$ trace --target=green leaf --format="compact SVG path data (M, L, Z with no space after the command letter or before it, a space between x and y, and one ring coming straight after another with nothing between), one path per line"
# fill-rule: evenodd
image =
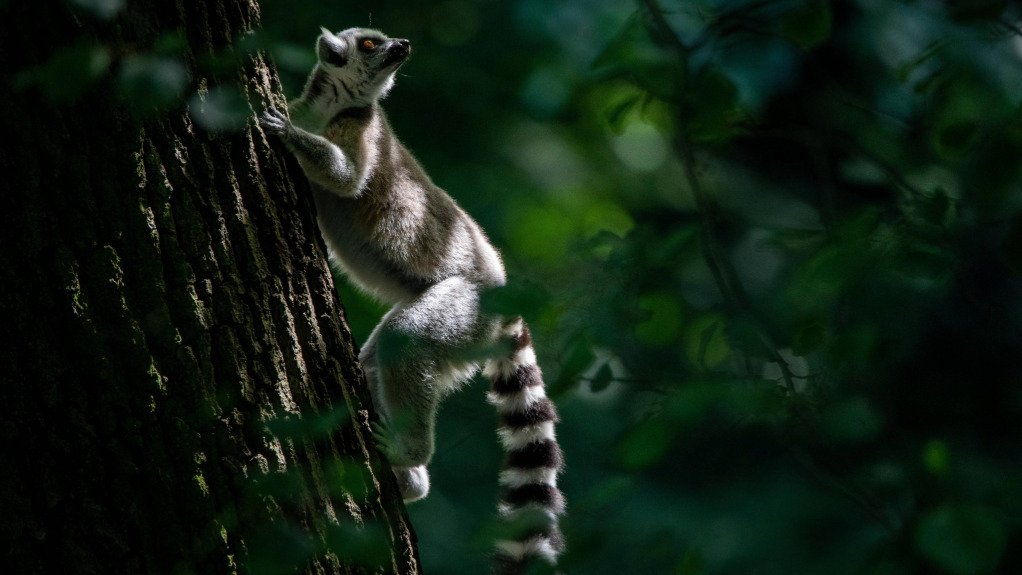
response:
M699 382L685 385L670 397L665 404L665 413L673 423L683 428L693 426L706 417L709 411L720 402L727 392L726 384L719 382Z
M832 14L829 3L825 0L809 0L802 2L800 7L786 15L781 22L781 33L801 48L808 49L814 48L827 40L830 36L832 28Z
M875 439L883 428L883 421L878 413L866 399L859 397L841 401L831 406L823 412L821 419L822 427L829 439L839 443L861 443Z
M594 357L591 346L583 337L576 337L571 340L563 354L553 387L560 389L566 387L576 381L580 374L593 363Z
M582 231L587 235L594 235L601 232L608 231L620 237L625 237L630 230L635 227L635 223L630 214L618 204L608 201L594 201L587 206L581 222Z
M722 413L736 423L746 424L763 423L779 420L785 413L787 405L775 382L762 380L735 382L720 385L723 392Z
M770 237L770 243L793 251L817 248L826 240L826 236L822 230L810 229L784 228L773 232Z
M186 67L177 59L144 54L130 56L123 61L118 78L122 95L130 106L143 111L153 111L168 107L176 102L187 86L190 78Z
M333 409L320 413L309 413L301 416L287 415L267 420L266 424L267 428L276 438L299 439L320 438L328 435L349 424L350 414L345 409Z
M714 67L708 66L695 77L688 88L687 97L690 113L689 127L693 140L714 143L726 141L738 133L736 124L744 115L740 107L738 88L728 76Z
M687 358L695 365L707 369L712 369L721 365L729 356L731 351L725 330L725 324L723 318L717 314L708 314L695 319L690 325L685 335L684 345Z
M533 321L548 307L551 296L543 284L527 279L514 278L505 286L486 290L480 296L480 306L483 311L512 317L521 315L527 321Z
M684 75L684 63L672 49L660 45L651 38L643 20L636 17L628 19L618 34L595 59L592 66L597 73L608 78L625 78L661 99L671 99L674 95L678 79Z
M704 575L707 571L706 561L702 553L697 548L689 548L686 552L676 570L677 575Z
M1007 5L1007 0L957 0L954 2L949 2L951 15L954 19L962 21L977 20L986 20L995 19L1001 15Z
M969 575L993 571L998 565L1004 550L1007 536L1003 519L1000 514L989 508L980 506L957 506L948 505L933 510L921 519L915 533L915 543L920 552L933 564L943 570L958 575Z
M978 140L978 124L973 120L967 119L950 122L937 128L934 134L934 146L943 157L950 159L958 158L965 154Z
M357 460L350 458L342 458L335 461L325 463L323 471L324 479L331 493L341 497L352 494L364 493L374 480Z
M195 94L189 101L190 114L197 124L208 131L236 131L242 129L250 118L252 113L244 97L238 88L232 87L217 87L203 94Z
M821 319L812 319L797 328L793 336L792 351L796 356L804 356L819 347L826 337L826 325Z
M81 40L75 44L56 50L46 63L40 66L22 70L15 75L13 84L16 89L25 89L36 86L51 101L58 104L71 104L77 100L102 77L107 73L111 60L110 52L107 47L88 40Z
M925 445L922 457L925 466L933 475L942 476L947 474L950 466L950 456L948 448L945 442L938 440L932 440Z
M614 138L611 143L612 148L620 161L632 171L641 172L654 172L662 167L668 159L670 147L665 135L653 125L645 122L632 121L626 125L621 135Z
M549 204L542 205L519 206L508 214L513 219L509 226L509 238L511 247L518 250L520 255L536 261L553 265L564 262L572 240L577 232L579 222L562 209Z
M933 42L913 59L899 66L897 70L897 76L899 80L903 82L907 81L912 72L938 54L953 43L953 40L949 38L941 38Z
M619 446L619 460L624 467L630 469L639 469L647 467L662 459L671 445L675 432L673 427L660 418L650 418L643 421L629 432Z
M967 200L973 202L983 213L986 217L1001 218L1006 209L1010 209L1019 185L1019 180L1022 175L1022 164L1017 159L1022 156L1022 136L1003 130L990 132L982 138L968 156L964 166L960 171L961 185ZM1013 128L1022 125L1022 120L1015 119Z
M114 17L123 9L126 4L126 0L72 0L77 4L89 10L102 19L109 19Z
M335 554L345 562L354 564L372 571L381 570L383 566L388 565L390 554L389 533L386 526L377 521L368 521L359 525L352 522L346 521L338 523L328 523L325 532L325 542L328 550Z
M629 113L633 110L642 102L644 97L642 93L638 92L629 95L610 107L606 112L606 119L613 132L620 135L624 130Z
M642 296L639 300L639 306L647 315L646 320L635 326L635 333L637 338L644 343L652 345L665 345L675 341L680 331L682 316L682 308L675 295L666 292Z
M950 225L954 217L954 205L947 193L944 189L938 187L930 194L917 197L912 206L912 211L914 215L929 224L940 228L944 228Z

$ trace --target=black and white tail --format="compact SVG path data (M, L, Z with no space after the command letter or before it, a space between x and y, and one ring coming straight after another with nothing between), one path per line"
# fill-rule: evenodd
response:
M553 565L565 545L558 526L558 516L564 513L565 499L557 487L557 476L563 465L562 453L555 437L554 424L559 420L554 404L547 398L541 372L537 364L530 333L522 320L518 319L504 327L504 334L513 340L513 351L508 357L488 361L483 372L492 381L488 399L497 409L499 421L498 434L507 456L499 478L501 493L497 511L507 527L507 536L497 541L494 555L495 573L502 575L522 573L532 561L540 560Z

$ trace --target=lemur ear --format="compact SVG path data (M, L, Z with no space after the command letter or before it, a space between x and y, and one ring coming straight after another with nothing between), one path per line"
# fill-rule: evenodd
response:
M325 28L321 28L321 34L317 41L317 55L320 62L327 63L338 67L342 67L347 63L346 46L342 40Z

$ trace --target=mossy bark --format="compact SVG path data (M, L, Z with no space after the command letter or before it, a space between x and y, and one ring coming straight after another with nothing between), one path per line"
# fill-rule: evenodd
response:
M368 394L325 258L305 180L292 160L258 130L253 119L239 132L209 133L194 124L183 101L149 116L127 111L115 94L119 59L147 50L158 38L185 38L182 59L199 94L220 86L236 86L253 111L282 100L276 77L264 57L237 51L236 66L206 66L211 56L235 53L237 39L259 25L255 0L137 0L107 22L72 3L12 2L0 7L4 22L0 40L0 123L3 127L0 233L0 309L4 338L1 390L0 537L5 571L18 573L199 572L419 573L415 540L391 474L371 441ZM17 87L26 70L45 68L60 49L78 42L101 46L111 60L92 85L63 101L38 86Z

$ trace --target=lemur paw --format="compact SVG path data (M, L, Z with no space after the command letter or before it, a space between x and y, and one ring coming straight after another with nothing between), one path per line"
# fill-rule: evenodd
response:
M430 487L429 475L425 465L414 466L409 468L397 467L393 468L400 492L405 503L410 503L422 499L428 495Z
M277 136L282 136L286 134L292 129L292 125L289 119L279 110L271 106L260 115L259 122L262 128L268 132Z

